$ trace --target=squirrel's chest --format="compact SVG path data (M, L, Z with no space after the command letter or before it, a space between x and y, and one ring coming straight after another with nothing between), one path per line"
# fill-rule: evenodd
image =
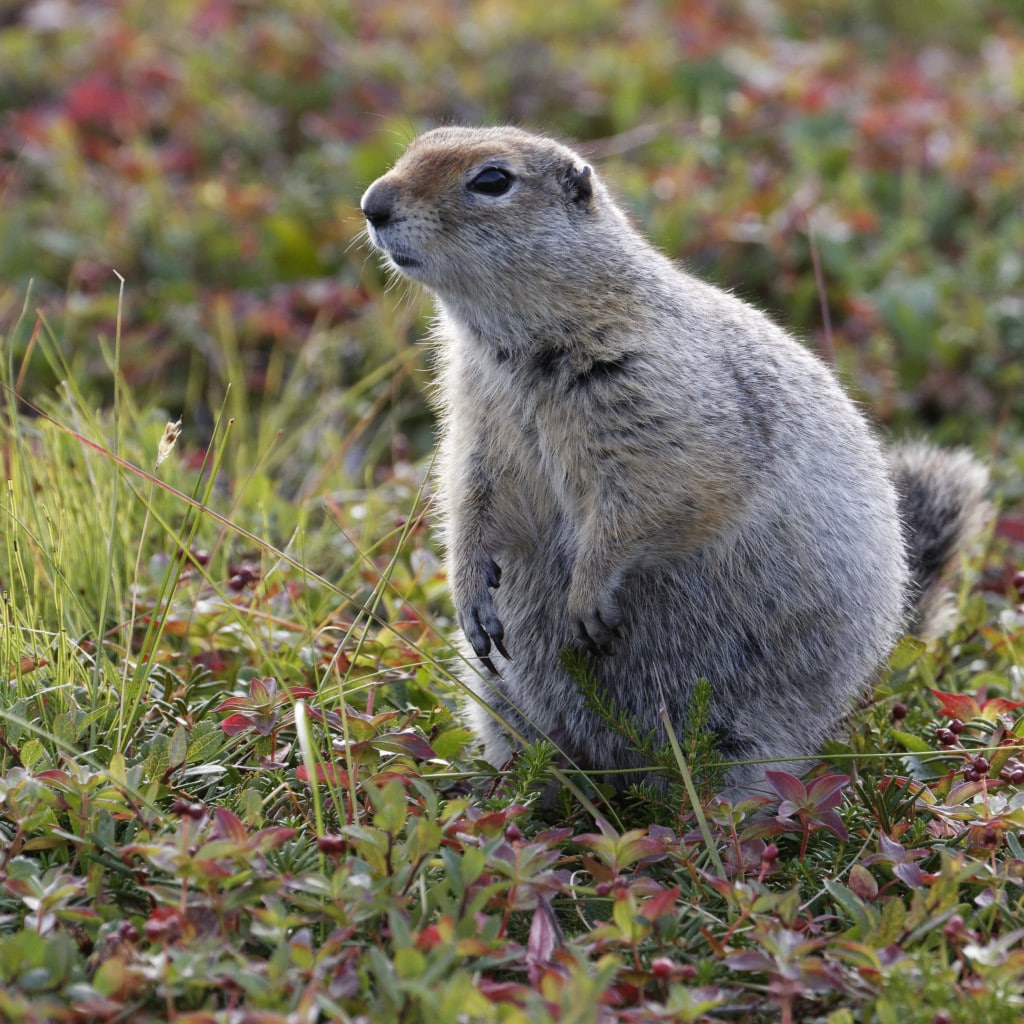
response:
M605 466L600 453L615 436L624 405L622 391L633 371L628 358L602 361L556 349L504 355L499 351L477 352L472 360L466 348L457 353L457 372L448 380L454 389L452 409L469 408L480 449L493 464L494 475L542 503L553 504L560 515L575 519L599 485Z
M571 517L579 511L582 499L596 484L592 450L595 431L594 414L571 396L567 396L550 386L527 386L511 385L503 390L503 401L491 407L494 414L501 408L500 421L496 424L492 414L489 429L495 429L498 442L492 449L501 461L514 452L516 465L514 479L530 484L528 489L546 493L562 513Z

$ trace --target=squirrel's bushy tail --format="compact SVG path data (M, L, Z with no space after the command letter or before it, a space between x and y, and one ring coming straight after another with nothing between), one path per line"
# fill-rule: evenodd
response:
M990 510L985 498L988 482L988 471L968 451L940 449L920 442L895 446L889 453L903 526L911 585L907 626L913 632L923 636L932 631L944 591L941 578L948 564L983 527Z

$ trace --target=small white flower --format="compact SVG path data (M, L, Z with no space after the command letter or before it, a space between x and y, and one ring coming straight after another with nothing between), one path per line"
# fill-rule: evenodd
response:
M158 452L155 465L158 469L172 451L181 431L182 422L180 419L175 422L168 422L164 429L163 435L158 446Z
M998 616L1001 627L1008 632L1014 631L1024 626L1024 610L1018 609L1008 608L1001 611Z

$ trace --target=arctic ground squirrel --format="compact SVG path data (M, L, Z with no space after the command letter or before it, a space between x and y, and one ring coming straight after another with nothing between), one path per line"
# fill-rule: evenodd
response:
M443 428L436 482L452 598L473 668L464 682L524 738L549 737L572 763L594 770L641 769L644 757L590 710L558 657L567 646L588 652L604 694L620 713L666 740L661 708L681 734L696 682L707 679L713 692L710 721L732 793L757 791L769 766L801 773L878 671L905 628L926 629L941 573L981 516L987 471L968 454L916 444L886 451L827 366L757 309L680 269L638 233L591 167L573 149L517 128L443 128L423 134L361 198L370 238L396 272L426 287L436 299L440 374L435 395ZM497 719L475 703L469 710L489 760L501 766L513 748Z

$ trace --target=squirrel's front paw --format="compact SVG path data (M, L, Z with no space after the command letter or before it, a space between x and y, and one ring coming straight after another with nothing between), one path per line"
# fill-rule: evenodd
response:
M605 656L613 653L616 643L620 639L622 618L614 597L608 597L598 606L592 606L584 609L574 608L574 603L570 600L569 613L573 628L575 642L589 653L598 656Z
M479 578L483 586L477 586L468 600L460 600L456 597L457 618L460 626L480 660L488 670L495 674L499 674L489 656L493 645L506 660L512 660L504 645L504 627L496 612L490 590L499 586L501 570L491 557L486 557Z

